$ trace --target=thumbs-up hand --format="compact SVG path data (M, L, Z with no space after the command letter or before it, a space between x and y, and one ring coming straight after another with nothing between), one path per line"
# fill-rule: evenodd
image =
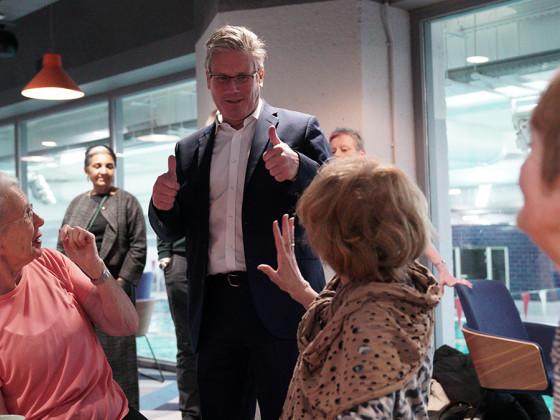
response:
M168 171L157 178L153 188L153 204L157 209L165 211L173 208L177 193L180 187L177 181L176 168L176 161L175 156L171 155L168 158Z
M276 130L274 126L270 126L269 131L269 136L273 145L274 146L263 154L263 159L266 163L266 167L270 174L274 177L276 181L280 182L288 180L294 180L297 176L299 169L299 155L286 144L281 141L277 135Z

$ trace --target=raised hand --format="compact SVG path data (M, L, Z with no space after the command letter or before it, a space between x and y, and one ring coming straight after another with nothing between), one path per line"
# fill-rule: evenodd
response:
M67 257L80 267L86 274L92 278L99 278L105 266L103 261L99 258L95 241L95 236L90 232L80 227L73 228L68 225L64 225L59 230L59 238L63 244L65 253Z
M271 266L264 264L259 265L257 268L264 273L282 290L288 293L292 298L300 303L307 309L317 294L303 277L298 266L294 250L295 246L294 239L294 218L289 218L286 213L282 219L282 232L277 221L273 221L273 231L277 253L278 268L275 271Z
M110 275L109 280L101 285L97 285L81 304L89 319L109 335L118 336L124 336L134 334L138 328L138 318L135 307L124 291ZM99 279L106 266L98 254L94 235L83 228L64 225L59 229L59 238L63 244L65 252L69 259L81 268L84 273L92 279Z
M263 154L263 159L266 163L266 167L270 174L274 177L276 181L280 182L288 180L294 180L297 176L299 169L299 155L286 144L281 141L277 135L275 126L270 126L269 131L269 136L273 145L274 146Z
M171 155L168 158L168 171L157 178L153 188L153 204L157 209L165 211L173 208L178 191L180 187L177 181L176 168L176 161L175 156Z

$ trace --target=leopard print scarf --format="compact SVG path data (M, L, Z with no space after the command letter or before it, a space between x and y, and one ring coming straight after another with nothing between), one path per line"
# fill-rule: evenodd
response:
M404 386L419 369L425 357L432 335L434 320L434 310L441 297L437 281L425 267L413 262L408 268L408 278L406 282L381 283L377 282L350 282L344 285L337 279L330 282L313 303L303 318L298 329L298 344L300 352L283 410L281 419L331 419L345 410L350 409L361 403L387 395Z

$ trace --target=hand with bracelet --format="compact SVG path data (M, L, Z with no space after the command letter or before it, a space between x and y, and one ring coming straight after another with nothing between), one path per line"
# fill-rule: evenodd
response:
M138 317L134 306L122 288L108 271L103 260L99 257L95 241L95 236L83 228L64 225L59 229L59 239L63 242L65 252L68 258L77 265L91 280L96 287L92 290L83 304L84 309L90 319L105 332L113 336L122 336L134 334L138 327Z
M430 261L438 270L438 276L440 287L442 294L444 293L444 286L453 287L457 284L462 284L472 289L472 284L467 280L463 278L457 278L452 275L449 270L445 261L441 256L432 243L430 243L426 249L424 253L425 255Z

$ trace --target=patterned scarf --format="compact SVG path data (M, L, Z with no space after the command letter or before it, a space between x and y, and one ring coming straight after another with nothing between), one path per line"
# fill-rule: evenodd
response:
M345 286L337 279L331 281L315 300L303 318L298 329L298 344L300 352L283 410L281 419L331 419L345 410L350 409L361 403L385 396L403 387L418 371L426 355L431 338L434 321L434 310L441 297L437 281L425 267L417 263L411 263L407 269L409 278L406 282L381 283L377 282L348 282Z

